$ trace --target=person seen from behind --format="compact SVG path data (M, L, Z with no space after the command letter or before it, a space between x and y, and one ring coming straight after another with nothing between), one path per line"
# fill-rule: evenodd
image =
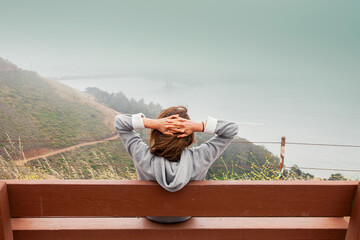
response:
M180 190L190 181L200 180L204 180L208 170L213 163L224 151L228 147L232 140L238 133L238 126L236 123L209 117L203 122L196 122L191 120L187 112L187 108L183 106L175 106L163 110L156 119L146 118L143 113L133 114L121 114L116 116L114 122L114 126L128 152L133 160L139 180L148 180L155 181L162 187L168 191L173 192ZM209 140L197 147L191 147L195 140L194 132L203 132L214 136ZM157 222L166 223L183 222L191 217L146 217L149 219ZM149 145L142 140L139 134L133 131L146 128L151 129Z

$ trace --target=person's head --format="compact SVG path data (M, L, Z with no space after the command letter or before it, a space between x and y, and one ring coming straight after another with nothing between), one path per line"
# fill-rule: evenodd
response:
M182 152L185 148L189 146L194 142L195 138L193 133L186 137L177 137L178 134L175 133L174 136L162 134L162 133L156 130L152 129L150 135L150 152L157 156L163 157L169 161L178 161L180 158ZM179 117L187 119L191 119L190 118L187 113L187 108L183 106L178 106L174 107L171 107L164 110L158 115L158 119L167 117L172 115L179 114Z

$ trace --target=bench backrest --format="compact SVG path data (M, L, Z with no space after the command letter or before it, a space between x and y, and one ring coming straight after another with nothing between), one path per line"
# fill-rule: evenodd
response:
M167 192L154 182L136 181L51 180L32 181L16 180L0 181L0 240L24 239L22 240L39 239L118 239L120 235L124 239L143 239L151 237L151 239L171 238L192 239L220 239L227 235L230 240L235 235L250 239L289 239L295 237L309 239L333 239L360 240L360 183L343 181L335 182L300 182L280 181L276 182L222 181L207 181L191 182L183 189L175 193ZM172 225L156 224L142 218L107 218L111 217L136 217L139 216L196 216L205 218L194 218L181 224ZM351 216L349 224L344 220L343 216ZM239 217L237 218L212 218L214 217Z
M6 180L11 217L36 217L65 216L78 217L82 216L97 217L125 217L148 216L188 216L211 217L339 217L351 215L352 205L359 183L355 181L341 181L337 182L311 181L304 182L298 181L205 181L191 182L183 189L175 193L167 192L155 183L144 181L72 180L37 180L33 181L13 180Z

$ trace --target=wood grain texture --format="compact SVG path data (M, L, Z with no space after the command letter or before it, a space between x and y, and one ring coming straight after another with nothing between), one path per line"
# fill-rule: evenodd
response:
M13 239L13 235L11 223L9 206L6 182L4 181L0 181L0 239L3 240L11 240Z
M203 239L211 240L214 239L266 239L270 240L274 239L278 240L283 239L344 239L348 223L342 218L254 218L251 217L247 218L193 218L183 223L171 224L159 224L143 218L70 218L25 218L13 219L14 235L16 240L28 240L32 239L43 240L47 239L58 240L91 240L100 239L104 240L117 239Z
M338 182L310 181L304 182L280 181L276 182L262 181L205 181L191 182L181 190L175 193L168 192L155 183L146 181L66 180L37 180L31 181L7 180L11 217L18 217L56 216L123 217L150 216L190 216L213 217L316 217L340 217L350 215L352 203L359 182Z
M360 240L360 183L359 183L354 201L353 202L353 206L348 230L346 236L346 240Z

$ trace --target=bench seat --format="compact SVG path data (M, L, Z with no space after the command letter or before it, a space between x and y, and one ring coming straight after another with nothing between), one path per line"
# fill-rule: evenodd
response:
M113 239L225 239L323 239L345 239L348 223L344 218L338 217L269 217L265 218L259 217L244 217L236 218L230 217L216 218L196 217L182 223L172 224L158 224L144 218L12 218L12 224L14 239L20 240L41 239L68 240L91 240L100 239L104 240Z

